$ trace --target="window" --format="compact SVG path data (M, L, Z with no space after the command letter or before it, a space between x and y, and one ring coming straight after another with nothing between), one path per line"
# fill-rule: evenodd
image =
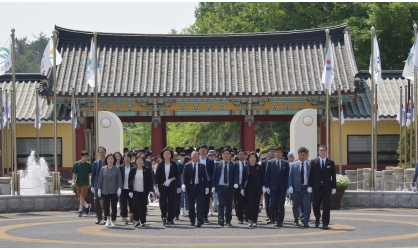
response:
M348 158L347 160L348 164L364 164L371 163L371 139L370 135L350 135L347 140L348 146ZM399 135L378 135L377 140L377 158L378 164L389 164L398 163L398 158L399 156L396 152L398 145Z
M18 167L25 167L27 162L27 158L28 158L32 150L36 151L37 147L37 138L17 138L17 149ZM54 138L39 138L40 150L40 157L42 157L46 160L49 167L54 167L55 162L54 161ZM62 168L62 138L57 138L57 165Z

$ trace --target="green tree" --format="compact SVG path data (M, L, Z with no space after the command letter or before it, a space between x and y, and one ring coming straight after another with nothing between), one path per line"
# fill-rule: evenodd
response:
M38 36L34 36L35 40L31 42L28 41L27 37L21 38L16 38L15 48L16 50L16 64L15 62L16 73L36 73L40 72L41 61L44 50L49 41L49 39L44 33L40 32Z

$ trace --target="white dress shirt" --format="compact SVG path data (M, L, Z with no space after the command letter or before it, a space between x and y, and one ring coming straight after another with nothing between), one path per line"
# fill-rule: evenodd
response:
M320 163L321 169L324 164L325 167L326 162L326 158L323 159L319 157L320 161Z
M125 164L124 173L124 178L123 189L129 189L128 183L130 168L130 166L126 166Z
M245 165L245 161L243 162L239 161L239 183L241 186L242 182L243 169Z
M170 168L171 164L165 164L165 170L166 180L170 179L169 178L169 176Z

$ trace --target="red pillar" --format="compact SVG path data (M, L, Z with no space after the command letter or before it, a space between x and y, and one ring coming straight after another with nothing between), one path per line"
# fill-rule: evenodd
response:
M254 122L251 122L251 126L248 126L249 123L244 121L241 121L241 135L240 140L241 148L247 151L255 151L255 133Z
M166 145L166 126L165 122L157 123L157 125L159 126L155 127L153 122L151 130L151 145L152 155L154 156L158 155L161 151Z

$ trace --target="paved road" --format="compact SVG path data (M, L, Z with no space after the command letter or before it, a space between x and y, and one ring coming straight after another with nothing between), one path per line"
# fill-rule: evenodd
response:
M188 218L182 216L172 228L166 228L160 224L159 208L156 203L152 203L149 208L148 224L146 228L134 228L131 223L127 226L123 225L119 216L116 224L118 228L112 229L94 224L95 216L91 215L79 218L76 211L62 212L41 212L0 214L0 244L1 248L14 247L147 247L207 247L213 248L235 247L296 247L300 248L311 247L367 248L372 247L415 247L418 236L418 210L408 209L347 209L331 211L331 219L330 230L324 230L314 227L313 222L310 228L297 227L292 225L291 205L286 205L286 215L283 229L264 224L265 216L264 209L259 219L259 227L251 229L246 224L240 225L234 216L232 228L217 226L216 217L210 217L211 223L200 228L193 228L188 226Z

